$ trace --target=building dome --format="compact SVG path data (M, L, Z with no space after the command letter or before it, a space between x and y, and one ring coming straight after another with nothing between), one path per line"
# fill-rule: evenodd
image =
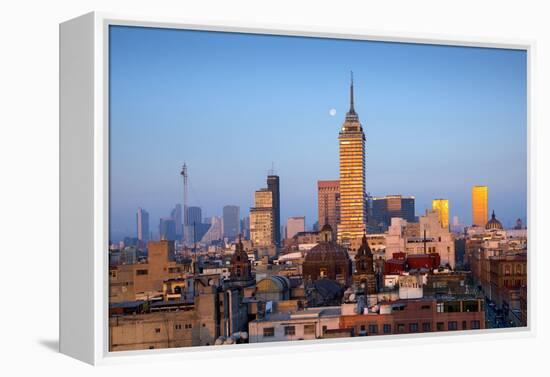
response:
M345 249L338 245L334 243L330 242L321 242L315 246L307 252L305 259L304 264L310 262L325 262L329 263L334 262L334 263L343 261L348 262L349 258L348 254Z
M340 282L342 284L348 284L351 269L350 267L351 261L346 250L331 239L332 229L328 224L323 227L321 241L315 246L307 252L303 264L303 275L305 279L314 281L322 278L326 278Z
M485 229L490 230L503 230L503 227L501 223L498 219L496 219L494 210L493 210L491 219L488 221L485 227Z

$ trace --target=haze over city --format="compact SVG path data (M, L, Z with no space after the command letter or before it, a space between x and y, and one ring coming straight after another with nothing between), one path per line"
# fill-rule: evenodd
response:
M505 226L511 226L519 216L525 223L527 198L526 103L526 56L525 51L376 42L117 27L112 27L110 43L110 205L112 238L134 235L136 209L141 206L150 212L152 228L182 199L181 165L186 162L189 168L190 204L202 207L204 216L220 215L224 204L240 205L242 218L253 204L254 191L264 186L267 172L273 165L280 178L282 223L287 217L305 215L308 227L317 220L317 180L338 178L338 136L349 102L349 71L353 69L355 77L355 106L366 135L366 188L373 197L391 194L415 195L417 215L431 207L431 200L440 197L450 199L450 217L457 215L463 224L471 222L471 185L489 186L489 208L495 211Z

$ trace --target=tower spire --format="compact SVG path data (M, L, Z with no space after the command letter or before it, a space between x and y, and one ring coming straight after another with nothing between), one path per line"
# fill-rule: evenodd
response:
M354 88L353 71L350 71L351 80L350 81L350 106L349 110L346 115L346 121L357 122L358 122L358 115L355 111L354 106Z
M353 75L353 71L350 71L351 78L350 91L350 107L349 112L350 114L354 114L355 113L354 106L354 88Z

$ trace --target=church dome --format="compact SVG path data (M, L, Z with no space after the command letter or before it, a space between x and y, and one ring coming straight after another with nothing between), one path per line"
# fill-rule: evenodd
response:
M329 242L321 242L315 246L307 252L304 263L321 261L330 263L345 262L349 261L349 257L345 249L335 243Z
M497 218L496 220L494 209L490 220L487 223L485 227L485 229L490 230L503 230L503 227L501 223Z
M346 250L335 242L330 239L330 227L326 231L322 238L324 240L320 242L306 253L304 261L302 266L303 270L303 275L306 280L315 281L319 279L326 278L336 281L343 285L348 284L351 272L351 261Z

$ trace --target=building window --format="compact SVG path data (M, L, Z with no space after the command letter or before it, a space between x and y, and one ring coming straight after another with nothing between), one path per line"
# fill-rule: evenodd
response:
M443 313L444 311L444 303L442 302L438 302L437 305L437 312L439 313Z
M159 328L155 328L155 333L160 333L161 329Z
M181 324L177 324L174 326L176 330L181 330L182 327Z
M431 308L430 305L422 305L421 308L423 310L429 310Z
M264 328L263 331L263 336L266 337L273 337L274 335L274 328L272 327L268 327L270 328Z
M327 269L325 268L320 268L319 277L322 278L327 276Z
M295 335L295 326L285 326L285 336L291 336Z
M452 301L448 302L445 302L444 307L444 312L449 312L447 313L456 312L460 312L461 308L460 306L460 302L456 301Z
M444 331L444 322L437 322L436 327L437 325L437 331Z
M478 306L478 301L464 301L463 304L463 311L466 312L477 312L479 311Z
M391 324L384 324L383 326L383 330L384 334L390 334L391 332Z
M136 275L140 276L141 275L148 275L148 270L146 269L140 269L136 270Z
M418 324L416 323L410 323L409 326L409 332L412 333L418 332Z
M368 333L371 334L377 334L378 332L378 325L376 324L372 324L370 325L369 325L368 329Z
M306 335L310 335L315 334L315 325L313 324L306 324L308 325L304 325L304 334Z
M448 324L448 329L449 331L453 331L458 329L458 326L456 321L449 321Z
M361 333L365 333L366 329L366 326L365 325L361 325L360 327L360 331Z
M471 329L480 329L480 321L478 320L472 320L471 323Z
M397 327L397 332L400 333L404 333L405 331L405 325L403 324L398 324Z
M427 322L424 322L422 325L422 331L425 332L430 332L431 330L431 323Z

